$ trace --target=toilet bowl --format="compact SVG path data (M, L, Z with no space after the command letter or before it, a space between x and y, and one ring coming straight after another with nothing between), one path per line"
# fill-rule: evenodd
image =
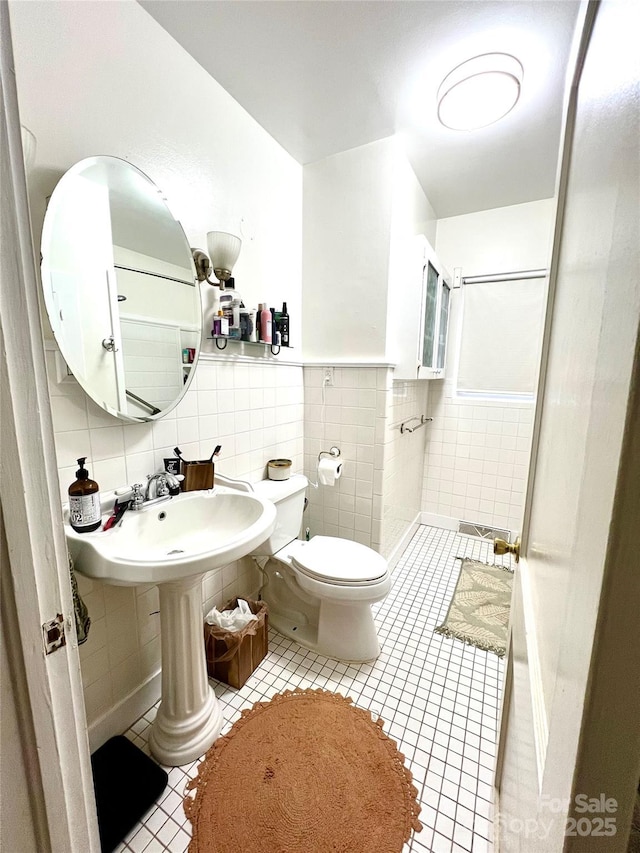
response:
M268 605L270 622L275 629L304 646L328 657L351 662L372 661L381 652L370 605L385 598L391 588L391 579L386 560L371 548L347 539L318 535L305 542L296 538L301 526L305 491L309 481L302 475L295 475L285 481L263 481L252 485L256 492L276 505L277 517L275 533L252 552L264 574L265 581L261 593Z

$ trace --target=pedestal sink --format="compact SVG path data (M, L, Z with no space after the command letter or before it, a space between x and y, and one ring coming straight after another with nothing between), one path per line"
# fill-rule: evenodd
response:
M274 504L253 494L218 486L210 490L184 493L165 501L150 504L138 511L127 511L119 524L110 530L81 534L71 529L65 512L65 533L76 570L89 577L117 585L158 584L160 597L162 672L161 703L149 737L150 749L157 760L166 765L177 766L191 762L204 753L217 737L222 726L221 709L207 678L203 633L202 575L244 556L271 535L275 526L276 512ZM103 510L108 513L116 499L110 494L103 496Z

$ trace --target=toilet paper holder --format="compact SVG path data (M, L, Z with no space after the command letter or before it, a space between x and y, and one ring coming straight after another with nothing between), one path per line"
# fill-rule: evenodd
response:
M319 465L322 457L327 456L337 458L341 456L341 450L336 446L332 446L329 451L322 451L318 454L318 458L317 465ZM309 481L309 485L316 490L319 486L318 481L314 482Z
M332 446L329 451L321 451L318 455L318 463L323 455L330 456L336 458L341 455L341 450L336 446Z

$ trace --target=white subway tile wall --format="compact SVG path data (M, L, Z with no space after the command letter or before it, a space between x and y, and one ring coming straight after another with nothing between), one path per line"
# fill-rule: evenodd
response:
M68 485L75 479L76 458L86 456L90 473L104 491L146 480L146 475L162 468L164 457L173 455L173 448L178 444L186 458L208 458L218 442L223 450L216 464L220 473L252 481L264 479L269 458L291 457L295 471L303 470L303 393L302 368L267 359L250 363L221 358L201 358L193 383L181 403L162 420L149 423L124 423L107 414L91 401L73 378L57 384L53 350L46 351L61 497L66 502ZM155 586L115 587L78 575L79 588L93 620L88 641L80 647L80 653L88 724L94 722L157 672L160 665L158 594ZM203 577L203 594L206 610L239 595L252 595L260 587L260 576L251 559L245 558Z
M305 473L314 484L317 480L318 454L338 445L344 459L343 474L334 487L321 486L309 489L309 506L303 525L314 535L338 536L356 541L378 550L386 557L390 556L420 512L426 426L414 433L399 434L401 420L426 413L428 382L394 382L392 368L374 366L342 367L323 365L304 368L305 398Z
M430 414L434 418L428 435L423 485L422 511L461 520L514 530L521 529L531 444L534 403L481 401L456 398L453 383L447 379L444 383L431 383L430 400Z
M383 527L381 553L386 557L390 556L420 512L421 506L424 453L430 425L426 424L412 432L400 432L401 423L406 422L409 429L415 429L420 423L418 419L427 413L429 386L434 383L423 381L396 381L392 385L388 398L386 442L384 448L383 483Z
M304 472L312 483L317 483L318 454L335 446L339 447L344 460L342 476L333 487L323 486L308 489L309 505L303 521L303 527L309 527L312 535L336 536L356 541L379 550L382 536L384 448L388 399L391 383L391 372L388 368L371 366L337 367L329 365L304 367L304 421L305 451ZM328 371L331 376L330 383L324 382Z

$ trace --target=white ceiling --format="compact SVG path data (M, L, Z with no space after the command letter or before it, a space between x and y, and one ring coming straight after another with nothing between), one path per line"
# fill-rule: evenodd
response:
M407 154L439 218L553 196L566 66L579 2L570 0L295 0L138 0L144 8L302 165L399 132L405 133ZM443 77L458 63L477 54L495 51L513 53L525 67L521 98L513 112L493 126L469 133L446 130L436 120L436 92Z

